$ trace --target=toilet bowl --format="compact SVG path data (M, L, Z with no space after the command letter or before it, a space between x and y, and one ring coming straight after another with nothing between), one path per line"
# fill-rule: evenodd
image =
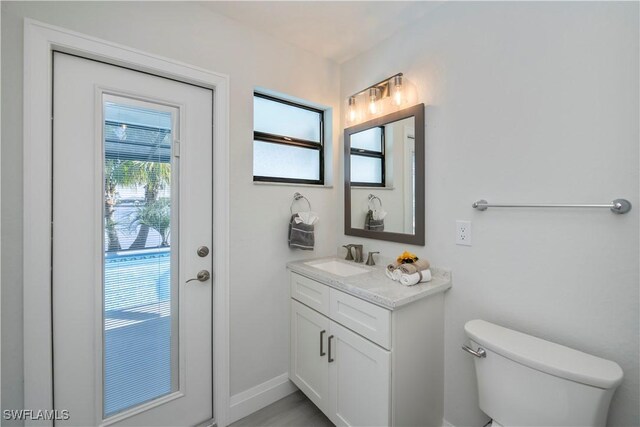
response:
M472 345L462 347L474 355L479 397L480 409L493 419L493 426L582 426L605 426L609 405L614 392L623 379L623 371L617 363L594 356L557 344L481 320L473 320L465 323L465 331Z

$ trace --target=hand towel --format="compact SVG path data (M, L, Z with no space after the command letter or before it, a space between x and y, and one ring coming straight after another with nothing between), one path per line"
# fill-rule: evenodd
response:
M382 209L374 209L372 212L372 219L375 220L382 220L386 217L387 213L387 212Z
M294 219L297 224L302 223L309 225L315 225L315 223L317 223L319 219L318 215L314 212L309 211L306 211L302 212L298 212L298 216Z
M431 281L432 277L429 269L423 270L412 274L402 274L399 282L403 285L408 286L412 286L421 283Z
M384 221L383 219L375 220L373 217L373 211L369 210L366 215L364 227L365 230L380 231L380 232L384 231Z
M295 213L291 217L289 225L288 240L289 247L304 250L314 250L314 225L309 225L302 222L298 223L296 220L299 214Z
M424 259L419 259L413 263L406 263L399 265L398 269L400 270L402 274L413 274L430 268L430 264L428 260Z

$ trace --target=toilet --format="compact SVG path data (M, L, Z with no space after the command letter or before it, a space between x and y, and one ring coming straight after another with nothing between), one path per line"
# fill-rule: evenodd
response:
M481 320L473 320L465 323L465 331L470 341L470 346L462 346L464 350L474 356L478 388L480 409L493 419L493 426L605 426L609 406L613 393L622 380L623 372L617 363Z

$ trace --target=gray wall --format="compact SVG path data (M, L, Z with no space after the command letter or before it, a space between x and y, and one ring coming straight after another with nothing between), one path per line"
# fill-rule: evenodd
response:
M367 250L380 250L392 256L408 247L438 265L452 268L454 284L446 296L445 397L445 418L456 426L482 426L487 418L479 411L472 358L459 349L465 338L463 326L469 319L482 318L619 362L626 376L612 403L608 424L618 426L639 425L639 228L639 84L638 2L505 2L471 3L447 2L414 25L341 66L342 98L399 71L418 86L420 100L426 104L426 247L412 247L344 236L339 230L339 243L361 241ZM473 211L470 204L481 197L496 202L607 202L617 197L627 197L635 205L630 214L619 216L600 210L503 210ZM473 247L455 246L455 219L472 220Z
M304 188L256 185L252 184L253 90L256 85L335 108L334 116L337 121L339 94L339 70L337 65L220 16L194 3L46 2L3 2L2 7L2 284L2 408L22 408L22 294L21 267L23 258L21 241L22 225L22 45L23 17L28 17L230 75L230 236L231 240L230 323L231 395L235 394L288 372L288 291L285 264L288 260L336 252L336 190L329 188ZM286 235L290 202L295 191L300 191L308 197L321 219L316 227L321 236L314 253L290 251L286 243ZM333 180L338 151L334 150L326 160L329 180ZM337 125L332 140L338 139Z

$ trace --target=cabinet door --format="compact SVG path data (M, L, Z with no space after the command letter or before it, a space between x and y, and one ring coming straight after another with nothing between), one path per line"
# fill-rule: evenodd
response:
M316 406L326 413L328 406L328 382L327 341L330 323L329 319L295 300L291 300L290 362L290 378Z
M332 321L330 330L329 377L329 409L327 413L336 426L390 426L390 352Z

